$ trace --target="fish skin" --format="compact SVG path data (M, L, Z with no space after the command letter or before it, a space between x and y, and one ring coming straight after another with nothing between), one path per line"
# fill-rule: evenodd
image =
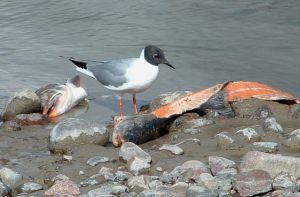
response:
M40 98L41 100L42 113L43 115L47 115L50 117L55 117L60 115L68 111L79 103L87 97L87 94L84 88L79 85L80 84L80 80L79 76L75 76L73 79L69 80L64 84L49 84L37 90L36 93ZM72 80L75 79L77 80Z

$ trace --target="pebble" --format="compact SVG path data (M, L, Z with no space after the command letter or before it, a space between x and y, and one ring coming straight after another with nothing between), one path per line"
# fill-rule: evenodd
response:
M128 172L124 171L118 171L115 173L115 177L116 181L120 181L118 182L123 181L127 181L131 176L132 178L132 174Z
M162 167L156 167L156 171L161 172L163 171Z
M281 172L283 173L278 174L273 180L272 186L274 190L287 189L292 190L296 187L295 183L296 181L295 177L294 177L289 174L285 172Z
M128 162L128 168L135 176L145 172L148 171L151 166L147 161L138 157L134 157L131 161Z
M101 163L109 162L110 160L110 158L106 157L98 156L94 156L96 157L93 157L89 159L88 158L87 164L91 166L95 166Z
M187 197L215 197L219 196L217 194L202 186L190 186L187 191L186 196Z
M271 191L272 187L272 185L271 187L272 181L271 177L268 172L261 170L252 170L248 172L241 172L234 176L233 179L233 187L238 191L241 196L252 196Z
M213 175L215 175L219 172L225 169L230 168L236 168L237 166L235 162L231 160L227 159L223 157L213 156L209 156L208 159L208 163L211 171Z
M170 144L164 144L158 149L161 150L165 150L169 151L174 154L177 155L182 155L184 153L183 149L179 147L179 146L175 144L176 145Z
M50 123L49 119L47 118L48 117L39 113L32 113L30 114L20 114L16 115L15 120L18 124L22 126L39 125L45 125Z
M277 133L283 133L283 129L282 127L277 121L274 117L269 117L265 119L262 126L264 127L262 128L266 131L271 131Z
M260 152L256 151L251 151L246 154L243 157L239 166L239 171L244 172L249 171L255 169L259 169L263 170L267 172L273 177L277 176L279 173L284 172L291 174L297 178L297 179L300 178L300 172L299 168L300 164L300 158L295 157L278 155L267 153Z
M5 196L10 194L11 190L10 188L1 181L0 182L0 196Z
M148 184L150 183L151 179L149 176L141 175L137 176L134 176L129 178L128 181L128 186L130 189L130 191L135 191L133 192L139 193L146 189L149 189Z
M241 138L246 141L250 142L251 140L251 142L260 140L261 137L260 136L253 128L243 128L245 129L238 130L236 133L236 135L241 135Z
M217 142L218 147L220 147L222 149L227 149L234 150L239 149L243 146L240 143L233 138L231 137L229 132L222 132L218 134L215 137L215 138Z
M63 181L57 180L59 181L55 181L54 185L49 189L45 192L45 197L49 196L50 197L62 195L67 196L69 195L74 196L78 196L80 195L80 191L78 185L73 182L69 180Z
M187 190L189 186L190 185L184 182L178 182L176 183L169 188L169 190L174 196L179 197L186 197Z
M211 174L207 173L203 173L199 175L200 176L195 179L197 180L195 180L198 185L203 186L213 191L218 189L218 184L216 180Z
M15 188L20 185L23 178L22 175L8 168L5 168L5 167L0 170L0 178L3 183L11 188Z
M122 193L128 193L129 190L127 186L121 185L114 185L113 187L112 185L112 190L111 194L118 195L120 195Z
M289 134L289 135L287 139L283 140L282 145L289 151L295 152L299 152L300 150L300 129L298 129L293 131Z
M92 190L87 193L87 197L99 197L97 196L101 197L100 196L110 197L115 196L111 194L112 192L112 185L101 185L99 188Z
M17 193L23 193L27 194L32 193L36 191L44 189L43 188L43 186L37 183L32 182L29 182L25 183L21 185L16 188Z
M22 129L20 125L21 124L19 124L14 120L10 120L12 121L7 121L2 123L0 127L1 130L9 132L12 131L20 131Z
M119 151L119 157L124 160L127 161L128 161L134 158L134 157L138 157L138 158L142 159L147 162L150 163L151 161L152 160L150 155L135 144L131 142L125 142L121 147Z
M278 152L279 148L278 143L272 142L254 142L253 145L255 150L268 153L274 153Z

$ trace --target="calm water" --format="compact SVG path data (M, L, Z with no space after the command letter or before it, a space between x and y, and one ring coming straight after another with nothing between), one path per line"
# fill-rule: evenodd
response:
M170 1L136 0L111 0L107 1L101 0L38 0L13 0L0 0L0 108L1 110L8 97L20 88L29 87L35 89L45 84L57 82L62 83L77 73L71 63L59 58L60 55L70 56L86 59L93 59L102 60L138 56L142 48L147 44L159 45L165 52L167 58L177 69L173 70L165 66L161 67L159 78L148 91L137 95L141 104L145 104L157 95L168 91L183 90L198 90L228 80L250 80L263 82L300 96L300 0L225 0L174 0ZM116 100L110 98L111 93L92 79L82 75L82 84L87 88L90 98L97 98L91 102L90 109L84 117L105 120L117 112ZM130 96L126 96L126 113L132 113Z

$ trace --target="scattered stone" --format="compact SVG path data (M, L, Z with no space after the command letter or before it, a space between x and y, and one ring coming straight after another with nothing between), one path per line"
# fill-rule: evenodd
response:
M15 95L10 98L2 114L2 120L5 121L11 120L17 116L15 115L21 114L25 114L36 113L41 111L41 104L40 99L34 91L27 89L22 90L22 91L15 93Z
M216 176L225 175L229 175L233 176L237 174L237 169L235 168L228 168L224 169L220 171L219 170L216 174Z
M92 178L82 181L79 183L80 187L85 187L89 186L98 185L104 182L105 182L105 180L103 176L99 176L101 180L102 177L102 179L100 182L98 177L98 179L96 179L96 176L93 180Z
M183 149L181 149L178 145L174 144L176 145L168 144L164 144L158 149L161 150L166 150L171 152L176 155L180 155L184 153Z
M119 151L119 157L127 162L135 157L137 157L144 160L145 161L149 163L151 162L151 157L148 153L143 150L138 146L136 144L129 142L125 142L121 147Z
M0 178L3 183L9 187L13 189L20 185L22 180L22 175L8 168L5 168L5 167L0 170Z
M234 175L227 173L229 174L223 173L225 174L218 174L218 175L214 177L218 185L219 192L218 192L220 197L220 193L222 193L226 196L230 191L232 188L232 178ZM229 169L225 169L223 170L227 170Z
M241 136L242 140L244 141L251 142L255 141L259 141L261 137L260 136L253 128L245 128L240 130L239 130L236 132L237 136Z
M258 169L263 170L267 172L273 177L277 176L279 173L284 172L291 174L297 178L297 179L300 178L300 172L299 168L300 164L300 158L288 156L277 155L266 153L255 151L250 151L243 157L239 167L240 172L244 172L249 171L254 169Z
M129 179L131 176L132 178L132 174L128 172L122 171L118 171L115 173L115 177L116 181L120 181L119 182L121 181L125 181Z
M21 130L21 126L14 120L10 120L12 121L7 121L2 123L0 127L0 129L2 129L4 131L9 131L7 132L14 131L19 131Z
M54 185L49 189L45 192L45 196L47 197L47 196L51 197L56 196L78 196L80 195L80 191L78 185L73 182L69 180L63 181L57 180L59 181L55 181Z
M235 162L231 160L222 157L214 156L209 156L208 161L209 166L211 171L213 175L215 175L219 172L225 169L230 168L236 168L237 166Z
M211 174L207 173L201 173L203 174L199 174L201 175L195 179L197 180L195 180L198 185L203 186L204 186L210 190L212 190L213 191L218 189L218 184L216 180Z
M112 185L112 190L111 194L118 195L120 195L122 193L128 193L129 190L128 187L127 187L123 185L114 185L113 187Z
M50 123L50 121L47 116L43 115L39 113L32 113L30 114L18 114L15 119L15 120L18 124L22 126L37 125L44 125Z
M145 190L138 195L137 197L175 197L175 196L171 194L168 190L160 189L152 190L146 189L148 190Z
M151 180L149 176L141 175L139 176L134 176L129 178L128 181L128 185L131 191L133 191L137 193L139 193L146 189L149 189L148 184L150 181Z
M138 157L134 157L133 159L128 162L128 168L135 176L147 171L148 171L151 166L147 161L142 158L142 159Z
M209 173L209 174L211 173L209 167L208 169L207 165L200 161L194 160L189 160L191 161L187 161L180 166L184 169L192 169L192 174L191 179L194 179L195 180L200 174L205 173Z
M151 101L149 106L149 110L152 111L161 107L178 99L182 98L182 97L192 93L193 92L187 91L176 91L174 92L170 92L159 95L159 96Z
M155 189L153 190L157 189L157 188L162 186L163 185L161 181L159 180L155 180L151 181L148 185L148 186L150 190Z
M32 193L36 191L44 189L43 188L43 186L37 183L32 182L29 182L25 183L21 185L16 188L17 193L23 193L27 194Z
M296 181L295 177L294 177L289 174L285 172L283 172L281 173L274 178L273 183L272 185L274 190L280 190L285 189L294 190L296 186L296 184L295 186Z
M6 185L2 182L0 180L0 196L6 196L10 194L11 193L11 189Z
M163 183L170 184L174 184L176 182L189 182L193 174L192 169L190 168L182 168L182 166L176 166L170 173L164 172L161 176L161 180Z
M59 123L54 127L50 133L50 138L48 146L50 150L55 153L65 153L71 150L76 146L84 144L94 144L103 145L107 143L109 139L109 134L105 126L95 123L89 122L83 119L73 118L69 118Z
M229 132L222 132L218 134L215 137L215 138L217 142L218 147L220 147L222 149L227 149L234 150L239 149L243 146L240 143L233 138L231 137Z
M268 117L270 118L266 118L263 123L263 125L262 125L264 130L267 131L271 131L277 133L283 133L283 129L282 126L278 123L277 122L275 118L273 117Z
M183 182L180 182L176 183L169 188L169 190L171 193L172 194L177 197L186 197L187 190L189 186L187 183Z
M96 157L93 157L89 159L88 158L87 164L91 166L95 166L101 163L103 163L107 162L112 161L110 158L106 157L98 156L94 156Z
M261 170L251 170L253 171L245 172L241 172L239 173L233 177L233 187L238 191L241 196L252 196L270 191L271 191L272 187L271 188L272 181L270 176L268 172Z
M278 144L274 142L254 142L253 145L255 149L255 150L268 153L274 153L278 152L279 148Z
M111 194L112 192L112 185L101 185L99 188L92 190L87 193L87 197L95 197L100 196L98 197L103 196L107 197L111 197L115 196Z
M299 152L300 150L300 129L296 129L298 130L295 130L290 133L288 138L284 140L283 140L282 144L287 150L295 152Z
M184 114L179 117L178 117L172 122L170 127L169 130L170 134L172 132L176 132L185 130L185 129L189 127L186 127L186 122L191 120L196 119L200 117L199 114L195 113L186 113Z
M159 172L162 172L164 170L160 167L158 167L155 169Z
M84 171L79 171L79 175L84 175L85 174Z
M106 179L105 180L109 181L113 181L115 177L113 173L113 169L106 167L102 167L100 170L98 175L102 176ZM94 178L93 176L90 178Z
M57 175L51 179L52 182L59 181L57 180L62 181L66 181L70 180L70 178L63 174L59 174Z
M187 197L214 197L218 196L217 194L202 186L190 186L187 191L186 196Z

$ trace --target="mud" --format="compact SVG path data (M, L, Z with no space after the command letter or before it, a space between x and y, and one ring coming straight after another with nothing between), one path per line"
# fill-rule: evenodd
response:
M106 166L116 170L121 166L127 165L119 160L119 148L116 148L111 144L104 146L90 144L76 147L66 155L72 156L72 160L64 160L63 155L55 154L51 154L47 146L49 134L56 123L51 124L42 126L30 126L24 127L19 131L0 131L0 165L10 168L23 175L23 182L33 181L42 184L45 189L51 185L51 178L59 174L64 174L77 184L95 174L97 174L102 166ZM213 118L215 124L207 125L200 128L200 132L193 134L184 133L183 131L172 132L159 138L140 145L140 147L151 155L152 159L151 167L148 174L160 176L162 172L157 171L156 168L160 167L164 171L170 172L173 169L188 160L198 160L208 163L208 156L221 156L235 161L239 163L243 155L253 149L252 143L245 143L242 147L235 149L222 149L217 146L215 135L223 131L234 133L240 129L250 127L257 129L261 127L262 120L257 118L241 117L232 118ZM286 115L290 109L288 107L275 104L272 104L272 110L277 112L276 119L281 124L284 129L284 133L288 134L292 131L300 128L300 121ZM260 141L266 141L277 142L279 146L278 154L293 156L299 156L299 152L290 152L282 147L283 135L272 132L264 132ZM200 144L193 142L183 143L179 145L184 151L184 155L175 155L168 151L162 151L158 148L163 144L175 144L190 138L200 139ZM90 157L100 156L109 157L113 162L102 163L96 166L91 166L86 163ZM82 195L98 186L89 186L80 188ZM31 194L35 196L43 195L45 190ZM65 119L62 116L60 120ZM65 116L69 117L70 113ZM84 117L83 113L80 117Z

